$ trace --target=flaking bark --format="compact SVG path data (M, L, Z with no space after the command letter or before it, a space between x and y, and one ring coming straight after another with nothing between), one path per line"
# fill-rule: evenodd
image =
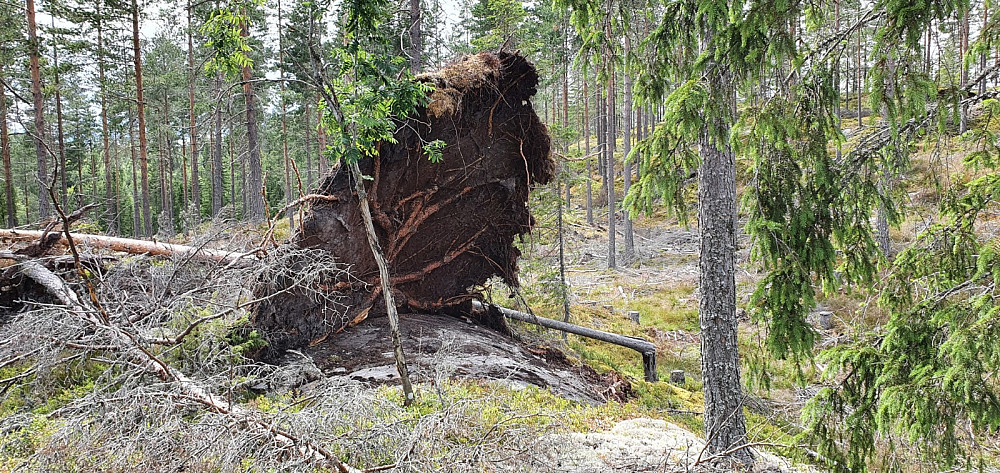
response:
M698 142L702 162L698 172L698 221L700 233L699 321L702 335L702 369L704 377L705 411L705 427L710 453L725 452L747 443L737 345L736 291L735 287L736 209L735 157L726 139L733 116L735 109L735 93L729 72L710 69L711 73L707 76L709 93L723 101L718 108L725 113L704 128ZM744 463L752 463L752 455L746 448L731 453L733 458ZM707 44L712 40L710 32L703 41Z

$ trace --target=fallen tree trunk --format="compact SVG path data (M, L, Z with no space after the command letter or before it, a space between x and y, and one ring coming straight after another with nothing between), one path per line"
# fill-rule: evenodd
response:
M478 301L473 301L473 308L478 310L487 311L491 309L499 311L502 315L508 318L597 340L629 348L638 352L642 355L644 374L645 381L654 382L659 381L656 369L656 345L644 339L612 333L534 315L493 305L487 306Z
M72 238L76 243L88 245L97 248L134 254L146 254L160 256L191 258L223 263L229 263L248 258L256 258L251 254L172 244L154 241L129 239L109 236L78 233L72 233ZM16 240L40 240L47 232L39 231L33 231L2 229L0 233L0 238L6 238ZM49 235L59 234L60 238L54 243L65 246L69 244L63 231L49 231Z
M415 312L470 311L470 301L478 296L476 289L492 277L500 277L509 286L518 287L517 262L520 253L513 240L528 233L534 223L527 206L530 187L549 182L555 173L547 131L534 112L530 99L536 92L538 77L533 65L517 54L503 52L472 55L438 72L417 77L435 87L427 106L418 110L395 133L395 143L379 143L377 156L358 161L379 244L388 263L393 295L399 307ZM371 251L358 203L354 180L346 165L325 178L315 193L329 198L310 200L310 208L290 244L303 248L326 250L350 267L351 276L327 282L317 289L341 294L348 311L333 310L303 291L287 291L258 305L252 322L267 336L274 350L303 345L337 331L370 315L382 315L386 310L373 302L382 296L380 271ZM440 162L430 162L422 147L435 140L446 142ZM272 291L276 288L269 280L261 286Z

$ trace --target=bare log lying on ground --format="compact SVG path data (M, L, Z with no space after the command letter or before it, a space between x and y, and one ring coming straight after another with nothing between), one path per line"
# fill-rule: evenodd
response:
M97 248L134 254L146 254L160 256L190 258L225 263L229 263L247 258L254 258L250 254L180 245L153 241L130 239L100 235L77 233L72 233L72 237L77 243L91 246ZM42 231L35 231L0 229L0 238L6 238L16 240L41 240L46 233ZM53 237L53 244L64 245L68 244L65 234L61 232L48 232L48 236Z
M534 222L526 206L531 185L548 183L555 173L547 131L533 110L530 99L536 92L538 77L534 67L523 57L510 53L483 53L467 58L437 73L422 75L418 79L436 86L430 102L395 133L396 143L380 143L378 156L359 161L362 172L371 178L365 183L376 232L389 264L397 305L416 312L435 312L467 307L474 295L469 289L497 276L516 288L518 251L513 239L529 232ZM292 243L298 247L325 249L351 268L353 280L330 281L325 289L344 293L351 308L344 320L357 322L370 314L385 311L373 302L381 297L378 269L368 243L351 175L343 166L321 184L317 193L332 197L312 200L310 209ZM321 323L329 309L295 292L263 302L258 308L253 322L267 334L274 350L304 344L345 328ZM422 144L435 140L446 142L441 163L429 162Z
M630 337L537 316L530 314L492 305L487 306L477 301L473 301L473 307L478 310L497 310L505 317L597 340L629 348L638 352L642 355L642 359L645 379L650 382L659 381L656 369L656 345L641 338Z

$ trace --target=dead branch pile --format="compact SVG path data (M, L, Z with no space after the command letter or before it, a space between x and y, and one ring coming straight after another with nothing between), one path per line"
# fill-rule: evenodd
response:
M538 77L533 65L520 55L501 52L470 56L436 73L418 77L436 88L427 107L408 120L396 133L396 143L381 143L377 157L362 159L359 167L371 179L365 182L376 230L388 260L397 306L417 312L465 311L475 294L471 289L496 276L516 288L518 251L513 240L529 232L534 222L527 207L530 186L549 182L555 173L547 131L533 110L530 99L536 92ZM330 308L291 290L263 302L257 309L253 323L264 331L275 349L302 345L335 332L374 313L385 311L373 302L380 300L379 273L368 244L351 175L345 166L324 181L317 192L330 198L313 202L292 243L297 247L326 250L349 268L352 278L326 282L321 289L342 293L349 308L342 327L328 325ZM429 162L422 145L437 139L447 143L441 163ZM264 289L272 290L284 283L280 281Z
M260 412L233 401L233 395L248 392L233 380L255 380L275 369L248 363L241 353L258 349L263 343L256 334L234 331L247 319L247 307L256 303L246 281L264 278L286 265L282 251L254 266L192 264L188 253L175 254L173 260L155 261L142 256L106 265L107 258L83 258L67 232L51 232L51 224L36 242L16 250L3 251L0 258L12 262L0 276L0 399L4 418L0 440L0 463L41 471L62 471L70 469L118 471L140 470L187 469L209 457L213 460L254 458L257 454L275 458L275 465L291 460L332 467L340 472L354 471L322 444L271 421ZM239 449L200 443L198 452L181 459L169 453L184 449L176 443L206 426L217 440L223 425L238 426ZM300 250L293 258L299 263L314 261L310 274L320 277L343 270L323 252ZM91 442L109 449L107 454L89 457L65 454ZM46 256L62 237L70 243L71 258ZM36 448L49 433L55 437L44 442L48 450ZM219 419L203 427L203 419ZM186 416L198 419L192 422L181 421ZM63 216L65 228L72 221Z
M285 290L304 291L343 277L345 268L324 251L286 247L249 266L214 264L184 258L128 257L108 265L94 262L82 274L74 264L50 265L60 258L39 254L31 258L9 251L4 256L15 261L7 270L35 283L49 298L19 301L19 310L3 309L4 319L0 324L0 469L19 471L358 471L347 463L376 471L431 471L446 465L449 471L523 471L552 470L537 463L536 438L563 429L553 412L527 412L483 422L483 406L495 407L509 401L485 399L452 399L446 378L436 382L438 408L418 417L386 394L345 377L328 378L306 357L293 353L279 365L257 364L243 355L259 348L261 340L250 330L241 330L255 300L251 288L262 280L285 279ZM341 302L322 290L308 296L333 308ZM306 270L299 273L290 272L290 260Z

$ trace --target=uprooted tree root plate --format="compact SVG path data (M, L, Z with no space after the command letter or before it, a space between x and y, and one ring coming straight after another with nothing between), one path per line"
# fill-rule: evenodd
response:
M406 311L470 313L470 301L477 296L471 289L496 276L516 288L519 251L513 244L515 238L529 232L534 222L526 205L531 185L548 183L555 173L547 131L535 113L530 102L539 79L533 65L520 55L502 52L472 55L436 73L422 75L417 79L436 86L427 106L408 119L395 135L397 143L380 143L378 155L360 160L360 168L370 179L365 184L376 230L390 268L397 304ZM284 290L290 280L263 281L259 290L277 293L258 305L253 323L266 334L274 353L326 337L383 311L378 271L367 240L354 184L346 166L341 168L321 183L318 193L326 197L314 200L291 244L300 248L327 250L349 269L342 277L322 282L311 290L336 295L340 303L334 308L303 290ZM441 162L430 162L422 144L436 140L446 142Z

